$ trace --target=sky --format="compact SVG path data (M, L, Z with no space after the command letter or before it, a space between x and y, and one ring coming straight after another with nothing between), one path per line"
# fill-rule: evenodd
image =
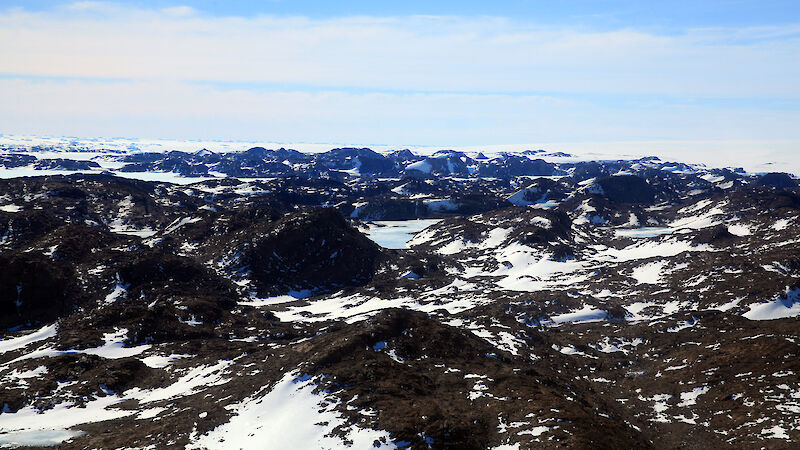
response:
M83 136L324 142L354 145L438 146L529 145L637 142L716 142L767 150L779 147L786 153L800 137L800 2L775 0L639 1L626 0L377 2L373 1L182 1L79 2L0 0L0 133Z

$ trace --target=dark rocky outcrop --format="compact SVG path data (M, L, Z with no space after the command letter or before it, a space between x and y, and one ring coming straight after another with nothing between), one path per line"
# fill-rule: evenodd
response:
M655 191L647 182L644 178L633 175L622 175L600 178L596 181L602 189L605 196L613 202L624 203L652 203L655 198Z
M75 275L71 267L53 261L41 254L13 252L0 254L0 324L0 329L21 325L48 323L72 311L79 301L72 285Z
M246 272L252 280L259 295L282 294L292 290L311 290L322 291L337 287L362 285L370 280L382 259L382 252L378 246L348 224L339 212L331 208L321 208L287 215L274 222L254 224L237 232L227 243L232 252L226 252L221 260L230 260L229 270Z
M798 182L788 174L784 173L768 173L758 178L757 184L761 186L765 186L777 188L795 188L798 186Z

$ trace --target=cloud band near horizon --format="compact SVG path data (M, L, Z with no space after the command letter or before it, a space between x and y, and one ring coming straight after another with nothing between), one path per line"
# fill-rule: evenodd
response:
M0 60L0 118L4 125L0 132L193 138L242 138L463 145L489 143L671 139L792 139L800 137L800 24L718 28L689 28L662 34L632 26L610 30L595 30L582 26L550 25L499 17L428 16L311 18L269 16L235 17L211 16L181 5L163 9L140 9L111 3L80 2L36 13L16 8L0 12Z

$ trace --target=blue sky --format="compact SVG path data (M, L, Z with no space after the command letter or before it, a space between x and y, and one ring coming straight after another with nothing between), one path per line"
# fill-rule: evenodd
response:
M502 16L533 20L551 24L580 24L593 27L639 26L644 27L682 28L687 27L783 24L796 23L800 14L800 3L792 0L705 0L653 1L631 0L546 0L484 1L467 0L455 1L435 1L408 0L399 2L381 1L351 1L269 0L265 1L239 0L209 0L176 2L165 0L149 1L129 1L121 3L141 8L161 9L179 5L187 5L210 15L249 16L260 14L277 15L299 15L316 18L359 15L388 16L421 14L425 15ZM46 10L61 6L65 2L50 0L29 0L16 2L12 0L5 3L31 10Z
M760 141L800 139L800 1L645 1L480 1L440 2L202 1L61 2L45 0L12 1L0 5L0 99L0 133L16 133L165 138L240 139L403 145L469 145L631 141Z

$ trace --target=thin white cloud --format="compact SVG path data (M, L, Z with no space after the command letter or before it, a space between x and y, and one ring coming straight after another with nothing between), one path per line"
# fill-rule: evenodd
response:
M604 31L548 26L492 17L355 17L318 20L301 17L214 17L182 6L159 10L136 9L116 3L80 2L47 12L0 11L0 119L0 132L80 135L328 141L363 143L459 145L473 144L682 139L800 139L800 82L800 42L797 25L779 27L696 29L666 36L634 29Z
M0 14L1 38L15 44L0 46L0 72L28 75L304 84L329 87L344 86L372 89L486 92L508 92L631 93L667 95L800 97L800 44L796 25L766 28L688 30L676 35L659 35L629 28L602 32L564 27L549 27L498 18L426 17L359 17L316 20L300 17L212 17L179 7L164 11L134 9L100 2L80 2L81 8L103 9L104 14L83 14L72 11L30 12L10 11Z
M632 140L695 139L754 139L799 138L795 124L800 123L800 111L787 110L767 114L757 108L731 109L688 105L641 107L631 110L581 101L539 96L452 94L349 93L337 91L265 91L241 89L220 90L211 86L172 81L118 81L98 83L91 81L33 81L21 79L0 79L0 98L4 99L0 114L1 132L95 136L117 135L151 137L257 139L282 142L311 141L367 143L451 145Z
M108 5L110 5L106 2L94 1L77 1L79 2L68 3L64 8L68 10L78 11L93 10L104 8Z
M124 9L120 4L111 2L99 1L78 1L63 5L62 10L73 12L111 13L118 13Z
M169 7L161 9L161 12L167 15L177 17L185 17L193 15L197 13L195 9L189 6L182 5L178 6Z

